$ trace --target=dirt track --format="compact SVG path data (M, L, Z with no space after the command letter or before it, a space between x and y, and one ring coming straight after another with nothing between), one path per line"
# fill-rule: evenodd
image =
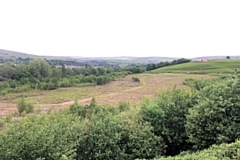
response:
M116 91L111 93L103 94L96 96L94 96L96 98L99 104L105 104L105 105L109 103L109 99L110 100L110 104L117 104L115 101L127 93L127 92L134 91L138 90L142 88L142 86L135 86L137 87L132 87L129 89L122 90L118 92ZM38 104L40 107L42 111L47 111L55 109L62 109L68 107L73 104L74 104L75 101L72 100L70 101L60 103L52 104ZM17 115L17 111L16 104L10 103L0 103L0 116L4 118L8 113ZM78 103L81 104L89 104L91 101L93 97L93 96L91 96L87 97L78 99ZM124 101L124 99L122 97L120 100ZM36 106L35 104L35 108L36 110Z
M74 96L67 97L64 95L75 93L75 92L86 93L86 94L77 99L79 104L89 104L94 96L98 103L98 104L105 105L115 105L122 101L137 103L142 101L146 97L154 97L154 95L162 90L171 89L176 85L181 88L185 88L187 86L181 85L185 78L205 78L209 77L205 75L201 75L179 74L180 75L172 74L140 74L136 75L141 81L140 83L132 82L131 76L121 79L112 82L106 85L100 86L94 86L82 88L64 88L54 91L38 91L33 93L29 93L28 99L34 101L32 102L37 102L36 100L40 100L35 105L35 109L38 112L46 112L51 111L57 109L62 109L68 107L75 102L74 100ZM17 116L16 99L21 97L21 94L14 95L10 95L9 97L0 97L0 116L5 117L9 113L13 114ZM51 97L59 93L61 91L63 95L58 96L53 99Z

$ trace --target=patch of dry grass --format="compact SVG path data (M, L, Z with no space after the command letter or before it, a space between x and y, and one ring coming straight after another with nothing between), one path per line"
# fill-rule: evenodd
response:
M126 77L102 86L95 86L76 88L61 88L56 90L50 91L35 91L33 90L28 92L22 93L9 94L5 96L1 96L0 99L1 103L0 104L1 117L2 116L6 115L9 111L12 112L16 110L16 103L24 94L30 102L35 103L35 106L40 106L43 111L44 111L68 107L75 102L74 101L76 98L80 104L88 104L94 96L100 105L117 105L120 101L124 101L133 103L137 103L141 102L144 98L153 97L157 93L163 90L172 89L175 85L179 88L186 88L186 86L181 83L187 78L208 78L212 77L208 75L186 74L173 74L169 73L155 74L151 74L147 73L145 74L138 74L133 76L140 79L140 83L136 82L132 82L132 75Z

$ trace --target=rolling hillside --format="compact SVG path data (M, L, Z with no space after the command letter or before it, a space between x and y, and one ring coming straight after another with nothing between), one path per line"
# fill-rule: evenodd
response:
M0 62L10 61L14 62L19 61L25 61L30 59L39 58L44 58L50 60L57 60L70 61L74 61L84 63L86 63L93 66L105 66L109 65L118 66L123 66L143 64L156 63L168 61L172 61L177 59L179 58L163 57L88 57L68 56L41 56L30 54L19 52L1 49L0 50Z
M0 60L4 61L5 60L11 61L15 61L20 58L21 59L26 59L31 58L31 59L35 58L39 58L39 56L28 54L20 52L6 50L0 49Z
M88 64L94 66L118 66L122 67L132 65L144 65L153 63L166 62L166 61L171 62L171 61L179 59L179 57L171 58L173 57L129 57L97 57L90 57L68 56L41 56L14 51L0 49L0 62L3 63L7 61L17 62L25 61L36 58L44 58L50 60L56 60L71 61L80 62L86 64ZM184 67L184 64L182 69L180 68L181 71L179 71L178 66L176 70L174 66L169 67L172 69L167 68L161 69L160 70L155 72L166 72L166 70L170 72L175 71L173 72L182 72L189 71L188 66ZM225 63L226 57L227 56L209 56L207 57L199 57L191 58L191 60L195 60L208 59L210 60L215 59L221 59L224 61L218 63ZM194 64L195 67L190 70L195 72L195 71L199 72L199 68L201 69L202 64ZM231 60L227 62L232 62L232 59L236 59L237 60L240 56L230 56ZM212 63L210 63L205 66L207 68L208 65L212 65ZM237 65L238 64L234 64L235 60L233 60L233 65ZM192 64L190 64L190 67L192 67ZM219 64L220 66L223 64ZM232 68L231 66L230 69ZM196 70L194 71L195 68Z
M191 62L177 65L164 67L151 71L153 73L232 73L236 70L234 69L240 68L240 59L214 59L216 60L211 60L207 62Z

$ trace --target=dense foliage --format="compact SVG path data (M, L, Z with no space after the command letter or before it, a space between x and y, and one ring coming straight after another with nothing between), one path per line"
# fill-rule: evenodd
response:
M236 75L218 77L211 80L200 80L188 79L183 83L191 87L187 89L179 89L175 88L159 93L152 100L148 99L144 101L139 105L132 105L123 101L117 106L99 106L94 98L89 105L81 105L76 102L67 109L60 111L44 115L32 116L27 116L20 120L0 119L0 157L6 160L19 159L29 160L32 159L47 159L51 160L60 159L143 159L151 159L159 157L163 159L168 156L176 156L165 159L239 159L240 142L239 144L240 132L240 77L238 71ZM71 80L71 76L60 79ZM20 104L25 104L24 97ZM86 78L89 76L83 76L82 79Z
M185 129L186 119L186 114L188 113L188 109L192 107L196 103L193 98L194 94L187 90L175 89L158 94L152 102L146 102L142 104L142 108L141 112L143 119L151 124L154 128L154 133L159 136L163 138L166 145L167 145L166 152L167 155L174 155L179 153L182 151L190 148L187 134Z
M236 140L238 141L229 144L215 145L214 145L208 149L192 153L188 152L184 152L179 155L174 157L162 158L156 159L159 160L236 160L240 159L240 153L239 155L240 149L240 140Z
M167 147L166 150L166 155L175 155L185 150L191 150L193 151L207 148L214 144L229 143L233 142L240 137L240 119L239 88L240 80L238 76L223 76L209 80L196 80L190 79L183 83L190 85L193 89L189 90L183 90L175 89L166 92L162 92L155 97L154 100L143 103L141 109L141 114L144 120L150 123L154 128L154 133L157 135L162 137Z
M224 82L212 84L205 87L199 92L199 98L198 103L194 107L189 110L189 114L187 116L187 120L186 129L188 133L190 140L194 145L195 148L200 149L206 148L214 144L227 143L232 142L236 139L240 137L240 103L239 99L240 91L240 86L239 79L234 80L230 79Z
M76 66L72 68L68 68L63 61L60 66L52 66L46 61L42 59L35 59L29 61L25 63L18 64L14 64L9 62L1 65L0 70L0 94L4 95L11 92L16 93L27 91L33 89L47 90L51 90L56 89L60 87L78 87L94 85L101 85L106 84L114 80L119 77L123 77L129 74L136 73L140 73L144 71L143 69L137 66L135 67L122 68L114 67L101 67L95 68L87 65L80 67Z
M155 135L152 131L152 126L142 120L138 113L132 114L122 110L122 107L111 107L111 106L104 108L99 107L94 99L90 105L82 106L76 103L72 105L70 109L63 112L56 113L52 113L49 115L42 115L35 117L29 116L22 120L18 121L6 126L5 130L0 134L0 157L6 160L17 159L43 159L56 160L66 156L69 159L124 159L147 158L153 158L164 154L165 148L162 138Z

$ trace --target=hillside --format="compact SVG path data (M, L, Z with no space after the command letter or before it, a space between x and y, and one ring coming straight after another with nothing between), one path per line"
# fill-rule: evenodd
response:
M173 57L128 57L124 56L120 57L88 57L68 56L41 56L14 51L0 49L0 63L7 62L5 61L17 62L21 62L36 58L44 58L48 60L61 60L66 61L79 62L83 64L88 64L94 66L119 66L121 67L139 65L143 65L162 62L167 62L165 61L171 62L171 61L179 59L179 57L171 58ZM217 59L226 59L226 56L210 56L206 57L201 57L191 58L191 60L195 60L210 59L208 60ZM240 56L231 56L230 55L231 59L236 59L240 57Z
M226 59L227 56L205 56L201 57L189 58L192 60L197 60L206 59L210 60L217 59ZM231 59L235 59L240 58L240 56L229 56Z
M163 57L73 57L71 58L76 59L82 61L94 61L92 60L105 61L111 63L128 63L128 64L131 63L135 64L137 63L142 64L157 63L163 61L163 62L168 61L172 61L177 59L179 58Z
M236 70L234 69L240 68L240 59L214 59L216 60L211 60L207 62L191 62L177 65L169 66L161 68L151 71L153 73L232 73Z
M20 59L22 60L23 59L28 59L39 58L39 56L28 54L20 52L6 50L0 49L0 58L1 62L8 61L16 61Z
M106 66L110 65L117 66L123 66L143 64L156 63L163 61L163 62L168 61L172 61L178 58L162 57L88 57L68 56L40 56L14 51L0 49L0 62L10 61L14 62L19 61L26 61L30 59L39 58L44 58L48 60L57 60L70 61L74 61L84 63L86 63L93 66Z

